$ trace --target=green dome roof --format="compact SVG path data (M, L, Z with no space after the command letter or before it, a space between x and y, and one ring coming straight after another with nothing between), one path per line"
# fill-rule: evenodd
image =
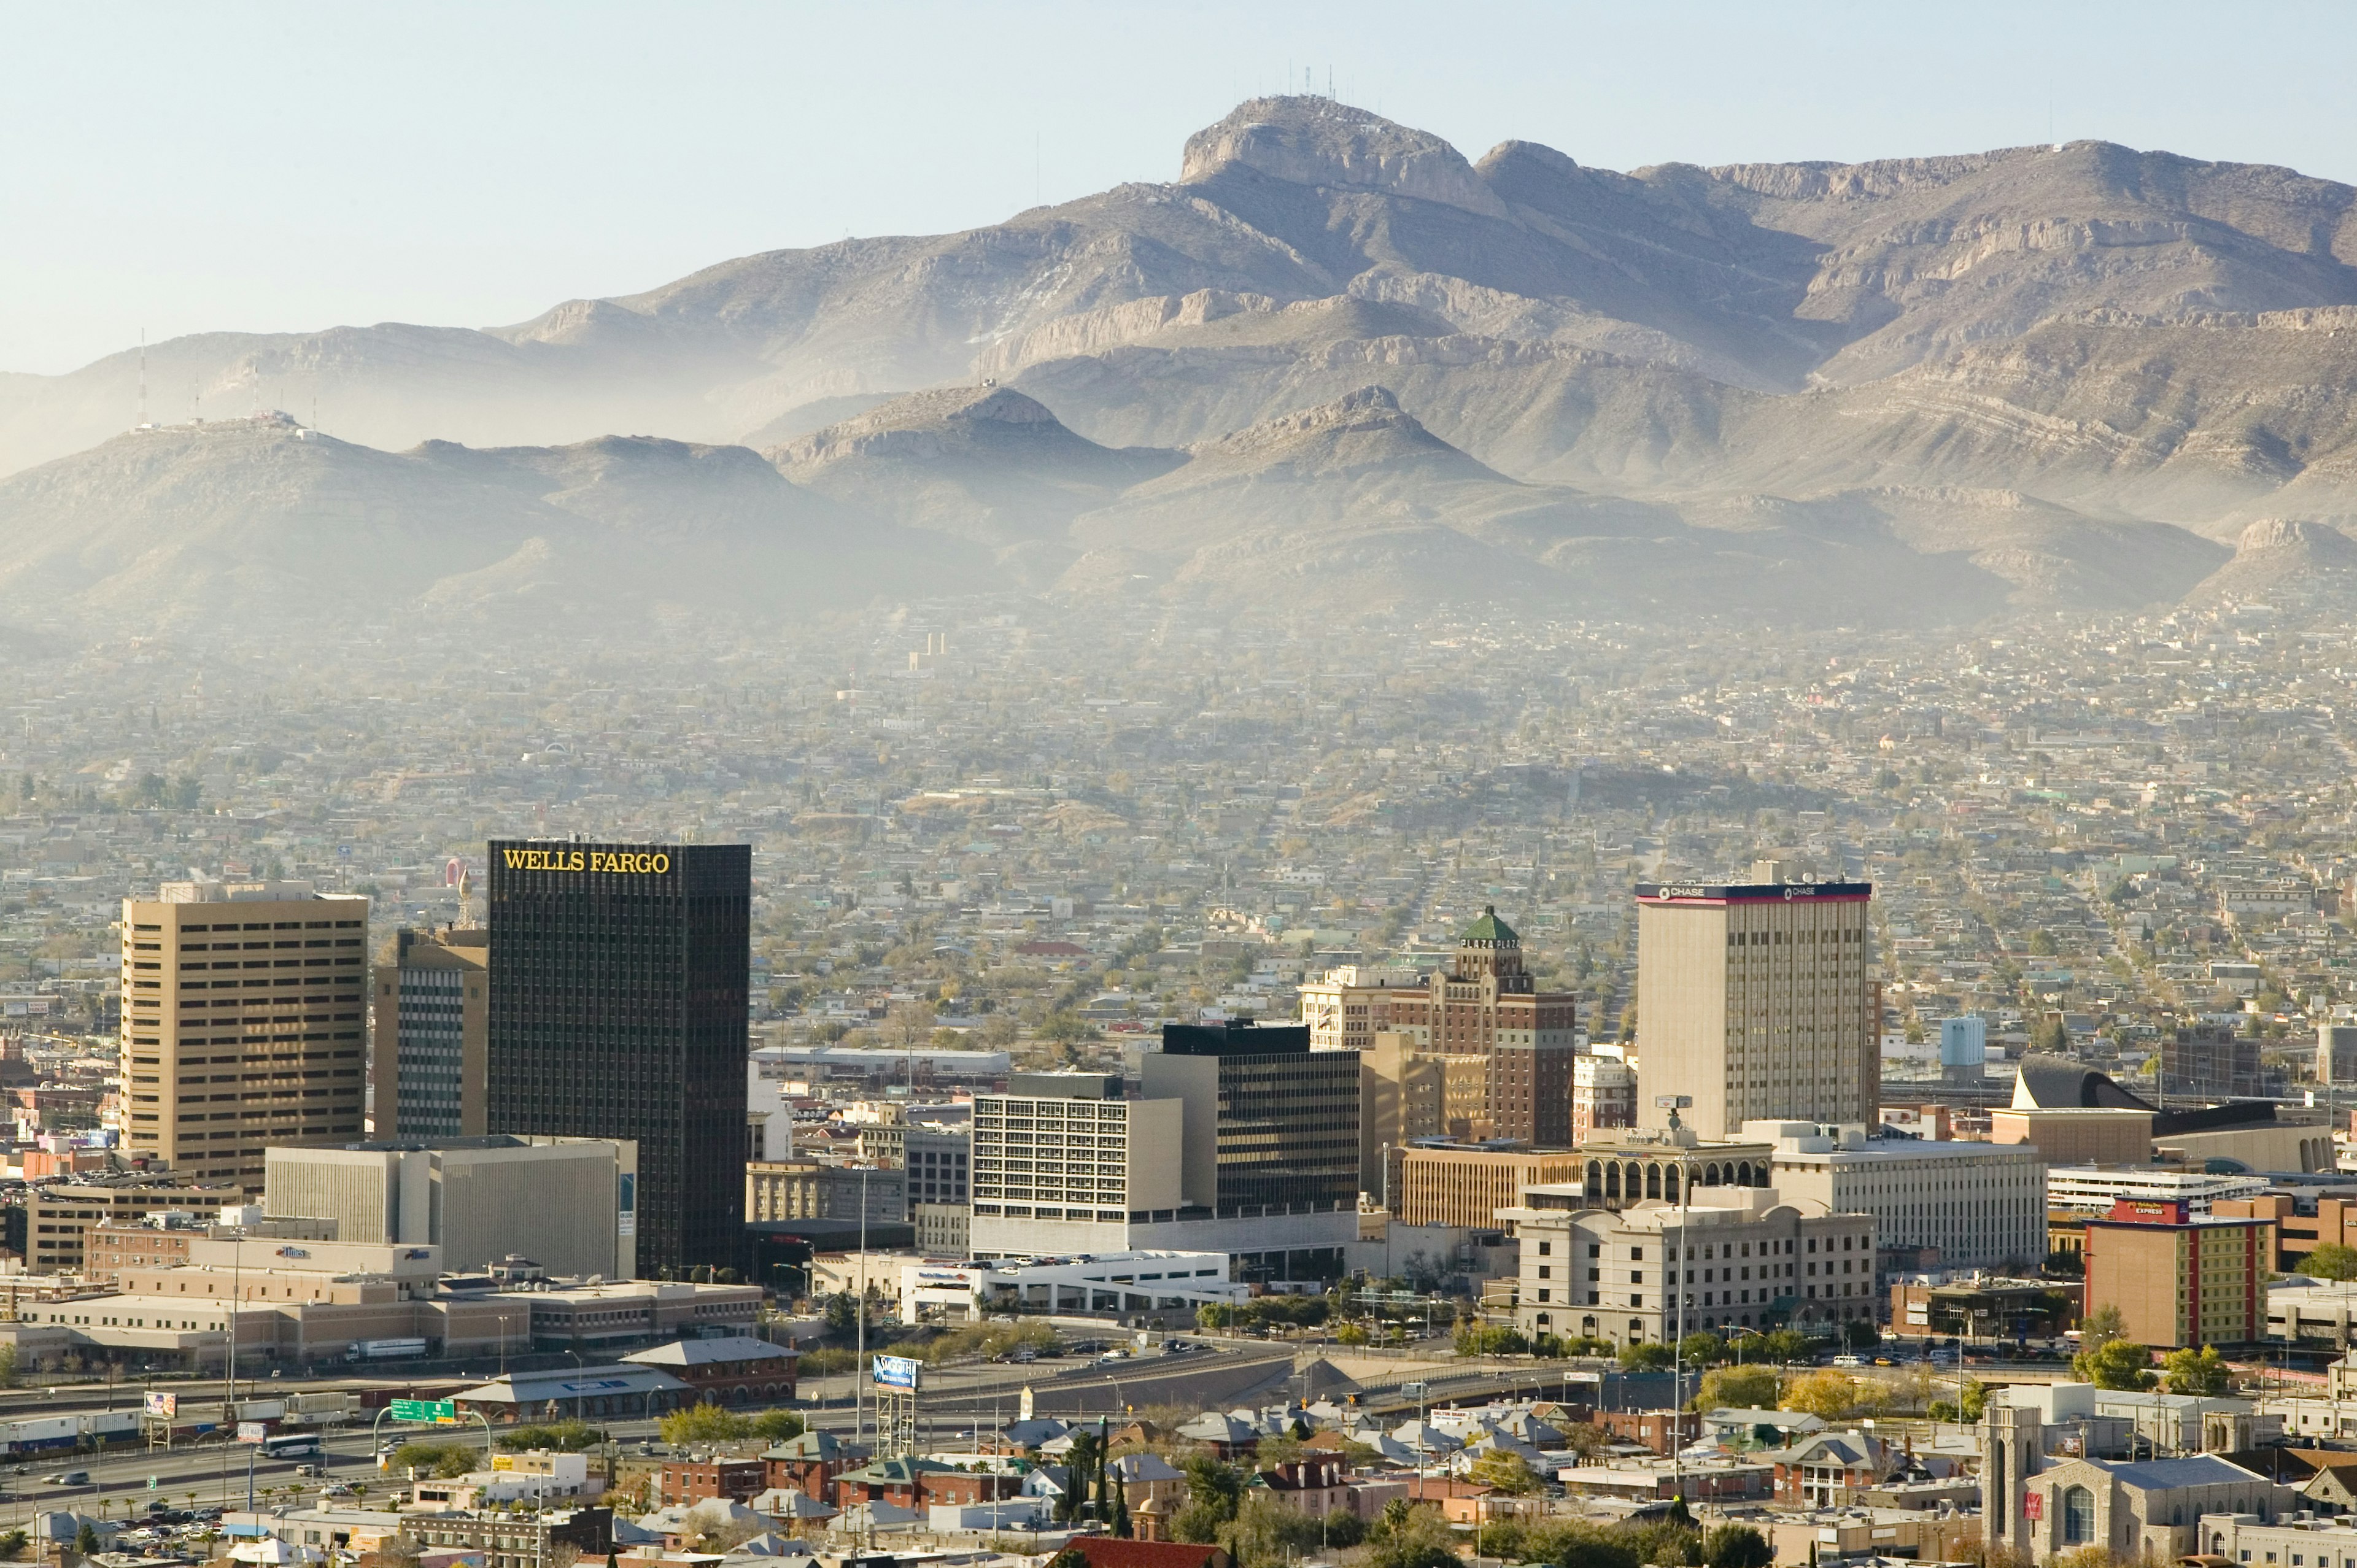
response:
M1485 906L1483 913L1460 935L1459 941L1465 943L1519 945L1519 935L1511 926L1497 917L1494 906Z

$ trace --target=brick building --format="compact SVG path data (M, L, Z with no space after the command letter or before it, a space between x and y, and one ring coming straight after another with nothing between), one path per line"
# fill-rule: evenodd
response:
M713 1338L684 1339L633 1353L623 1359L664 1370L688 1386L694 1397L711 1404L736 1405L793 1399L796 1386L795 1366L802 1351L742 1335Z
M2085 1221L2084 1311L2091 1315L2107 1306L2119 1308L2126 1339L2159 1349L2185 1347L2244 1345L2262 1340L2267 1330L2266 1283L2276 1255L2275 1220L2267 1218L2193 1218L2190 1200L2140 1200L2122 1198L2108 1217Z
M759 1457L742 1459L715 1457L665 1462L659 1479L658 1505L691 1504L723 1498L744 1503L769 1487L769 1462Z

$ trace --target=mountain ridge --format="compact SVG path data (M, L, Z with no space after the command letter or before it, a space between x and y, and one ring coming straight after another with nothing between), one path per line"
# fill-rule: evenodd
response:
M1890 605L1937 602L1941 613L2175 601L2230 563L2259 520L2333 531L2357 519L2357 188L2267 166L2212 162L2093 141L1920 158L1598 169L1537 143L1510 139L1470 159L1439 135L1322 98L1254 98L1188 139L1170 183L1134 182L952 234L886 236L733 258L633 295L562 301L527 321L481 330L396 324L269 336L204 334L151 347L155 384L197 386L199 409L312 407L350 448L332 471L234 463L145 489L109 456L62 482L41 466L112 446L133 398L129 353L55 378L0 376L0 568L81 602L135 543L91 512L92 566L26 542L76 483L215 551L241 549L231 483L286 538L313 538L328 514L455 528L448 508L481 509L461 570L547 581L575 553L791 548L839 565L888 539L965 581L1051 589L1093 554L1103 582L1260 592L1254 553L1307 575L1318 552L1382 553L1394 599L1417 563L1467 592L1552 594L1566 604L1666 603L1676 568L1732 593L1744 549ZM1426 560L1445 548L1505 553L1470 575ZM1328 446L1265 461L1309 421ZM398 498L374 513L361 489L380 482Z

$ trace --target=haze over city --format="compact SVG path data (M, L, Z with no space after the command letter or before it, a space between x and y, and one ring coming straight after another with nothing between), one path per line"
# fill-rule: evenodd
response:
M0 1561L565 1568L566 1563L1158 1568L2118 1563L2357 1563L2348 1506L2356 1250L2357 219L2337 9L2287 6L2238 28L2194 8L1743 9L1038 6L359 9L15 18L0 388L0 1063L13 1122L0 1166L0 1441L12 1463Z

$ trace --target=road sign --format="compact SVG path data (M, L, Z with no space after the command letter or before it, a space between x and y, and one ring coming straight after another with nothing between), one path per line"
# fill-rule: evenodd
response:
M420 1423L453 1423L458 1419L454 1402L397 1399L391 1402L389 1412L393 1420Z
M877 1355L872 1358L874 1382L878 1386L915 1391L919 1386L920 1363L910 1358Z
M151 1475L146 1481L146 1487L148 1490L153 1491L158 1489L159 1478L156 1476Z

